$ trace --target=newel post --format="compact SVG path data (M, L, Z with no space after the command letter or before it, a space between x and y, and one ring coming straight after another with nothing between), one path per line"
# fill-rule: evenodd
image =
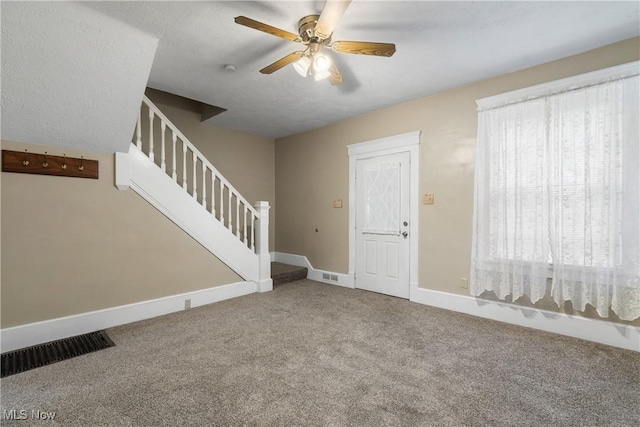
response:
M259 261L258 279L257 283L258 287L258 292L265 292L273 290L273 282L271 278L271 259L269 249L269 202L265 201L257 201L254 206L258 213L258 217L255 223L256 251Z

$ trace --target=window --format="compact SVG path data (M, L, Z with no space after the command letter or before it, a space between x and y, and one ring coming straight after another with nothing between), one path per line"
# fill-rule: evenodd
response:
M479 101L478 145L477 149L471 291L476 296L489 289L502 298L512 293L514 300L525 294L534 302L544 296L551 277L551 294L559 305L569 299L578 310L584 310L587 304L593 305L601 316L608 317L609 306L623 319L630 320L640 317L640 147L638 121L638 62Z

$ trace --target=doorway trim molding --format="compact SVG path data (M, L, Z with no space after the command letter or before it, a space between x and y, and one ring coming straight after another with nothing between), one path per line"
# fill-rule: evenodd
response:
M408 152L410 156L410 184L409 231L410 235L409 250L409 300L415 302L418 297L418 259L419 227L419 151L421 130L354 144L347 146L349 161L349 258L348 275L353 288L355 288L356 242L355 222L356 218L356 161L384 155Z

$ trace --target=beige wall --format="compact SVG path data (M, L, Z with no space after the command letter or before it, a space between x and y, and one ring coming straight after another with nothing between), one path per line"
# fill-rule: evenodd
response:
M76 157L83 156L100 161L98 180L9 173L2 173L1 188L1 264L1 327L4 328L112 307L242 281L238 276L168 219L131 190L119 192L114 185L114 155L110 155L2 141L2 149L24 150Z
M2 246L1 241L2 243L2 227L0 226L0 329L3 322L1 322L2 312L2 270L1 266L2 264L2 249L1 251ZM2 223L2 204L1 202L2 198L1 196L2 182L1 178L3 174L0 171L0 224ZM4 148L1 139L0 141L0 149Z
M640 39L635 38L578 55L395 106L344 121L319 129L276 140L276 178L278 217L276 228L276 251L307 256L315 268L344 273L348 271L348 168L347 145L413 131L421 131L419 194L435 193L435 205L419 205L419 287L459 294L468 295L468 291L460 287L461 278L469 276L472 235L472 216L474 160L477 121L475 100L485 97L636 60L640 57ZM332 209L332 199L343 199L343 209Z
M275 226L276 222L275 191L275 141L270 139L212 125L201 122L199 105L192 101L164 95L157 91L147 91L147 95L151 100L177 127L251 204L257 201L265 200L270 202L270 251L275 248Z

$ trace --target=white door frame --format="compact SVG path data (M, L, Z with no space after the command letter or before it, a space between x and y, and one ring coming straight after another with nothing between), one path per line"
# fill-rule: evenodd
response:
M355 229L356 211L356 164L358 160L384 155L409 152L410 156L410 182L409 233L410 237L409 248L409 301L416 301L418 288L418 242L419 220L418 216L419 200L419 148L421 131L417 131L399 135L353 144L347 146L349 159L349 269L348 274L351 287L355 289L356 249L356 233Z

